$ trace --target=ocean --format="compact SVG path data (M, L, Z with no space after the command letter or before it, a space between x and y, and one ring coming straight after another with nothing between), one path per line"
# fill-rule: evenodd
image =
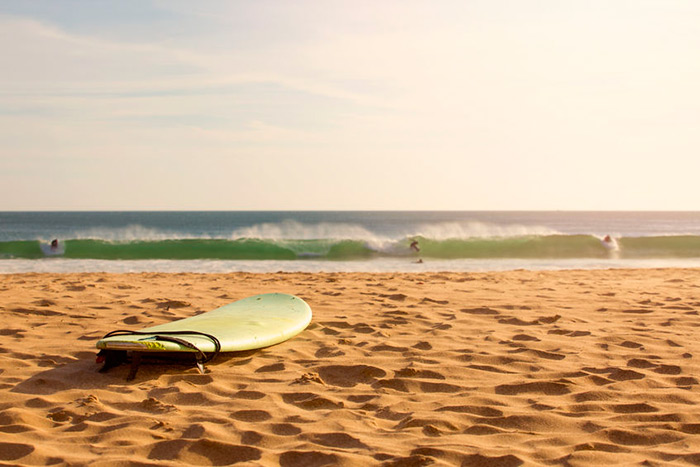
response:
M356 272L486 271L520 269L577 269L639 267L700 267L700 212L555 212L341 211L246 211L224 212L201 211L181 212L136 212L0 212L0 273L39 272L209 272L343 271Z

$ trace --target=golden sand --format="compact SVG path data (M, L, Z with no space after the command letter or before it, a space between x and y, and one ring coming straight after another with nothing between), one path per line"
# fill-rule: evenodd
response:
M25 274L0 276L0 462L13 465L128 465L326 465L621 465L700 464L700 395L698 388L700 345L700 269L408 274L323 273L233 274ZM203 376L189 365L142 365L135 380L127 383L128 365L98 374L94 344L104 333L119 328L138 329L206 311L247 296L267 292L287 292L304 298L315 312L312 324L300 335L282 344L256 351L218 355Z

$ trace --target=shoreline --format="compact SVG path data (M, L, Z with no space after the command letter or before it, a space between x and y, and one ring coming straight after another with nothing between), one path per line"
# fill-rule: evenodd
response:
M127 461L152 465L226 465L237 461L268 465L371 465L434 462L438 465L520 465L668 462L696 464L700 461L700 416L691 409L698 405L700 269L667 268L489 272L165 273L41 273L4 274L0 289L0 312L5 320L0 347L0 462L23 465L55 463L116 465ZM143 365L132 383L125 382L128 365L98 374L93 344L104 334L118 328L137 329L207 311L240 298L264 292L287 292L305 299L315 313L309 328L289 341L256 351L219 355L202 375L188 365Z
M67 273L147 273L151 272L168 273L202 273L219 274L242 273L258 273L262 274L283 272L292 273L408 273L412 274L431 273L476 273L505 272L519 270L545 271L628 269L685 269L700 268L700 259L669 259L623 260L618 259L590 260L581 259L565 260L560 259L546 260L489 259L481 260L439 260L425 259L422 263L406 260L334 261L324 260L294 260L282 261L268 260L239 261L203 260L77 260L54 258L47 258L39 260L0 259L0 274L19 274L36 272L62 274Z

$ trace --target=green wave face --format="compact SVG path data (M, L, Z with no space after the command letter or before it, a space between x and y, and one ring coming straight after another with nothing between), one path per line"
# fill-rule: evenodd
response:
M686 235L678 236L640 237L619 239L619 243L621 251L633 258L695 258L700 257L700 236Z
M37 259L45 257L45 255L41 248L39 241L11 241L9 242L0 242L0 259L9 258Z
M39 259L49 256L77 259L122 260L194 260L198 259L221 260L301 260L314 259L339 261L362 260L382 257L452 259L550 259L605 258L613 256L624 259L671 258L700 258L700 236L633 237L617 239L617 248L606 247L597 237L586 235L534 235L530 236L454 239L440 240L418 237L419 252L412 251L409 246L414 238L397 240L387 245L372 248L368 242L357 240L323 240L201 239L145 240L126 242L114 242L103 240L87 239L65 240L58 250L51 250L49 246L38 241L20 241L0 242L0 259Z
M70 240L65 243L65 252L64 257L79 259L117 259L124 260L157 259L185 260L200 259L233 259L246 260L261 259L291 260L296 258L296 254L292 251L276 244L257 240L244 240L238 241L186 239L184 240L142 241L123 243L116 243L99 240Z
M445 259L470 258L478 259L495 258L535 259L557 258L561 259L580 258L604 258L608 256L608 251L596 237L581 235L575 236L554 235L550 236L529 236L517 237L460 239L436 241L428 239L419 239L422 256Z

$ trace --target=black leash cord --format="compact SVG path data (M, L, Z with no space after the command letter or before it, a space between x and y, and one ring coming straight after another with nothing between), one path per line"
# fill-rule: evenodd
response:
M197 360L201 363L206 363L213 359L221 350L221 346L220 342L215 336L205 333L197 331L170 331L152 332L123 330L116 330L108 333L103 338L122 335L149 335L154 336L155 340L160 340L174 342L194 350L202 356ZM178 338L167 336L176 336L179 335L198 335L203 336L211 340L214 343L215 349L207 358L206 354L193 344Z

